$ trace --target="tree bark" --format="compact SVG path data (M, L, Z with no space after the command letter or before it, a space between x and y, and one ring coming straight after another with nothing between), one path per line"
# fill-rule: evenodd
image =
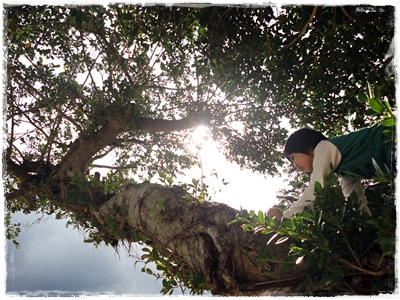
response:
M238 224L228 225L235 217L238 211L224 204L212 202L194 202L184 199L185 191L179 187L170 188L147 182L141 184L127 186L126 189L101 206L99 210L105 219L110 215L115 205L119 207L118 219L127 231L139 231L163 249L163 253L169 253L175 263L188 267L204 277L204 281L214 295L227 295L241 296L275 294L294 294L297 285L302 281L301 271L302 265L297 266L290 271L283 270L282 265L288 252L288 243L266 245L271 235L257 234L250 232L244 232ZM275 261L267 261L260 263L255 262L259 255L259 251L268 249L273 255Z
M137 120L129 120L132 119L134 107L131 107L131 110L116 106L109 109L110 115L107 119L107 123L102 127L96 131L88 135L82 135L72 143L69 150L54 170L51 175L52 180L56 180L60 181L66 178L71 178L77 173L83 178L87 165L98 152L107 146L113 145L114 142L118 141L118 136L125 125L129 124L130 130L143 130L149 132L168 132L179 131L189 129L202 124L209 124L211 117L211 113L207 111L205 112L190 112L187 117L177 120L171 120L144 118L140 118Z

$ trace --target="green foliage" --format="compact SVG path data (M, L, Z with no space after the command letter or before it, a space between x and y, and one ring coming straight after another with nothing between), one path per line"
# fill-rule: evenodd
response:
M204 178L198 179L193 178L191 183L187 184L188 183L183 183L182 186L187 192L185 195L185 199L192 202L195 201L200 201L198 202L202 203L205 201L211 201L211 197L209 194L209 186L203 182Z
M171 168L167 168L163 171L161 171L158 173L159 177L158 181L162 184L169 187L172 187L176 176Z
M68 183L68 187L66 192L65 194L65 198L61 200L76 205L85 209L88 209L91 202L90 200L90 196L88 192L88 190L89 182L88 182L83 179L77 174L75 174L75 176L71 178L70 182Z
M192 178L190 183L184 182L176 182L176 175L171 168L165 168L164 170L159 172L158 175L159 176L158 181L162 184L169 187L178 186L182 188L186 192L184 198L187 201L188 205L195 203L202 203L205 201L212 201L212 197L209 192L210 186L206 183L208 176L204 175L199 179ZM228 185L228 184L223 177L220 182L224 185ZM210 177L211 176L218 177L217 173L211 173Z
M396 109L395 103L392 109L387 97L381 97L381 92L378 86L373 86L368 83L368 94L360 93L357 97L358 101L362 103L368 103L370 107L370 110L366 112L368 114L382 117L380 123L387 128L384 133L387 137L387 142L388 146L394 149L395 135L396 116L393 110Z
M153 245L152 249L144 246L141 250L145 253L141 256L141 260L144 261L144 265L141 270L143 272L155 276L158 280L162 280L162 286L161 293L164 295L172 295L174 290L178 288L181 289L182 293L189 288L190 294L201 295L207 290L207 286L204 281L203 277L197 274L192 270L186 266L182 265L178 265L174 263L172 256L168 257L161 255L157 245ZM155 263L156 269L155 273L152 269L146 267L148 263ZM135 265L139 262L140 261L136 261Z
M102 190L105 194L116 194L120 192L125 185L133 184L137 183L135 179L128 177L128 171L123 169L121 170L113 170L107 173L105 177L100 183L100 186ZM89 177L92 181L93 181L93 177Z
M21 224L19 223L12 223L11 220L11 215L8 211L5 216L5 224L4 224L6 229L5 231L5 235L7 240L12 240L13 243L16 248L18 249L20 246L16 239L21 231Z
M306 293L320 292L326 290L333 295L343 292L360 294L364 289L368 291L369 286L358 286L356 291L352 283L352 279L356 274L365 276L364 281L366 285L371 283L377 284L383 280L387 282L385 286L379 285L378 289L372 288L376 292L394 292L388 283L394 283L394 270L378 269L383 265L373 266L366 264L368 255L377 248L374 244L378 245L381 261L394 258L395 243L396 217L394 184L381 183L367 193L373 212L372 217L365 213L360 213L358 197L354 192L347 200L343 195L341 187L334 172L326 176L327 185L324 189L319 183L315 183L315 200L311 209L295 215L292 219L284 219L280 221L267 216L262 212L247 211L243 209L232 223L243 223L242 228L246 231L252 231L264 234L274 234L268 243L279 237L275 244L289 240L290 248L285 266L287 268L293 267L301 262L306 268L305 273L305 280L298 288L299 292ZM260 260L274 261L265 251L260 254Z
M10 108L8 117L17 125L27 121L42 129L22 136L20 142L30 150L31 159L46 159L56 164L65 155L76 134L89 134L99 129L113 112L114 103L126 108L128 103L135 104L128 126L143 117L174 120L186 116L191 111L211 110L213 119L209 130L228 160L261 173L277 174L282 161L279 149L287 133L280 125L282 117L289 118L293 127L309 125L332 134L342 133L348 125L345 117L361 112L352 122L357 129L373 118L364 116L365 107L355 99L367 82L380 83L382 94L394 99L394 78L385 72L392 59L384 59L394 35L394 29L390 21L395 8L387 6L368 12L355 6L343 7L318 7L310 31L289 48L288 43L298 38L293 28L303 28L313 10L311 6L281 7L238 7L214 6L201 8L127 5L114 4L106 7L98 6L59 7L55 6L17 6L7 8L7 60L12 67L7 88L7 100ZM197 159L186 147L187 133L172 134L141 132L133 131L121 132L120 138L129 143L133 139L146 142L140 145L121 147L117 152L116 166L133 169L144 178L158 173L168 165L176 170L192 166ZM240 131L231 124L241 124ZM108 144L104 152L111 150Z

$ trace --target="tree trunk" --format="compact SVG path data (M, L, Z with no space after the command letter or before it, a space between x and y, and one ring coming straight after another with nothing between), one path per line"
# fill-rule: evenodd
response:
M119 207L117 219L125 229L142 233L161 248L163 252L170 254L174 262L179 265L188 267L204 277L204 281L214 295L226 295L243 296L267 294L291 294L295 292L296 287L302 280L300 265L288 272L282 269L283 262L288 252L288 242L277 245L273 243L267 245L270 235L243 232L239 224L226 225L235 218L238 211L226 205L207 201L202 203L184 198L185 192L181 187L170 188L147 182L140 184L127 186L125 190L111 199L100 207L100 212L105 219L112 214L113 208ZM268 249L273 255L274 261L256 263L259 253Z

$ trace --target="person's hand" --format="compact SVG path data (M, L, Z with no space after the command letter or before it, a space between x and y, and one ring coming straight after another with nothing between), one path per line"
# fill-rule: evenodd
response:
M274 217L276 217L277 220L281 220L283 218L283 214L279 209L275 208L270 208L267 212L267 216Z

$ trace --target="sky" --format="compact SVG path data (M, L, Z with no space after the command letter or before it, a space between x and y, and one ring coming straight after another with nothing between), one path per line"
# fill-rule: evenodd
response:
M46 295L50 292L70 292L76 295L97 295L101 293L120 295L158 295L161 288L161 283L151 276L141 272L142 264L138 263L135 268L135 259L127 257L125 250L121 249L119 255L110 247L102 246L96 250L92 244L85 244L83 235L78 231L70 227L66 228L65 221L56 220L49 217L47 220L23 229L18 238L21 248L17 250L10 241L5 242L4 255L4 282L0 283L1 290L6 290L8 295L24 293L28 295ZM223 178L231 184L224 186L217 181L211 179L206 183L216 189L222 188L221 192L211 196L214 201L225 203L237 209L260 210L266 211L270 207L277 202L276 195L277 190L286 186L283 178L272 178L253 173L249 170L241 170L237 165L228 163L212 144L207 144L201 152L204 174L209 174L213 168L218 171L219 179ZM20 213L13 216L13 223L31 224L41 216L33 215L24 215ZM193 178L201 177L201 170L196 170L187 175L187 183ZM42 1L41 3L56 3L49 1ZM8 3L17 3L17 1L8 1ZM179 296L179 290L173 293Z

